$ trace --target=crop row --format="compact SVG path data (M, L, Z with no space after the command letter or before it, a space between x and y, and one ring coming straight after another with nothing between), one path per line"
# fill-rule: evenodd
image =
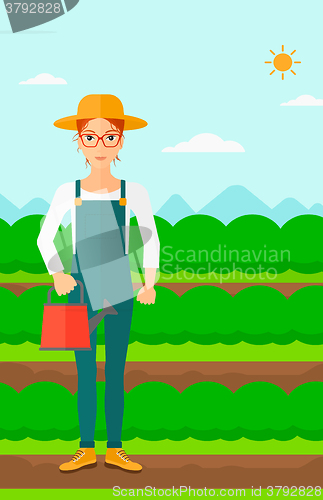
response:
M323 218L315 215L304 215L293 218L280 227L270 219L257 215L245 215L234 220L226 226L214 217L197 214L182 219L173 226L160 217L154 216L160 241L160 271L166 274L173 274L184 270L194 274L217 273L226 274L235 270L245 273L255 273L268 272L274 274L291 270L301 273L309 274L323 271ZM0 248L0 273L12 274L20 270L32 274L46 273L47 271L37 245L37 239L45 216L40 215L30 215L15 222L12 226L0 218L0 230L3 244ZM71 224L66 228L61 225L54 240L66 273L70 271L72 255L72 245ZM150 236L148 231L143 228L139 232L136 217L131 217L130 253L136 250L142 263L142 237L146 240ZM137 270L135 264L132 270Z
M297 436L310 440L323 440L323 382L311 382L298 386L288 396L279 386L266 382L254 382L243 386L233 393L223 385L213 382L201 382L190 386L181 393L171 386L160 382L148 382L137 386L125 395L125 406L122 439L129 440L137 437L148 440L182 440L190 437L205 441L214 439L235 440L245 437L254 440L264 440L275 439L285 441ZM0 439L19 440L30 438L42 441L60 439L69 441L79 438L79 429L77 407L77 392L73 395L63 386L50 382L39 382L28 386L18 393L8 385L0 384L0 396L2 407L0 414ZM104 404L105 382L97 382L97 395L98 399L95 440L106 440Z
M298 290L288 299L275 289L265 286L257 286L246 288L233 297L227 292L217 287L206 285L191 289L180 297L172 291L163 287L157 287L156 304L152 307L143 305L135 300L133 317L130 336L130 343L137 341L144 344L155 345L166 343L179 345L189 341L202 345L221 343L228 345L244 342L256 345L272 343L284 345L289 344L297 340L310 345L318 345L323 343L323 317L322 313L323 295L323 287L318 285L310 286ZM1 318L0 327L0 342L14 345L29 342L40 345L44 304L47 300L48 286L39 286L26 291L18 297L10 291L0 287ZM98 327L98 344L104 344L104 321ZM53 302L67 302L67 296L58 297L54 291Z

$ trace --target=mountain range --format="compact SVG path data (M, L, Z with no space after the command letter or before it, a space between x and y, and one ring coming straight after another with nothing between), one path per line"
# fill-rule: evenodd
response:
M40 198L34 198L20 209L6 198L0 194L0 218L12 225L15 221L28 215L37 214L43 215L47 213L49 208L49 204L44 200Z
M231 221L240 216L250 214L256 214L268 217L281 226L288 220L299 215L311 214L323 216L323 205L318 203L314 204L309 210L294 198L287 198L272 209L256 196L243 186L236 185L228 188L217 196L196 213L183 198L179 195L172 195L161 208L155 214L165 219L173 225L182 218L191 215L195 213L213 216L227 225Z
M157 211L156 215L162 217L173 225L181 219L195 213L209 215L214 217L227 224L237 217L248 214L256 214L265 216L271 219L281 226L288 220L298 215L311 214L323 216L323 205L319 203L314 204L309 210L294 198L287 198L272 209L256 196L243 186L236 185L228 188L217 196L196 213L185 200L180 195L176 194L172 195L161 208ZM9 224L13 224L17 220L28 215L37 214L43 215L47 213L49 208L49 203L40 198L33 199L20 209L2 195L0 195L0 218L6 220ZM62 223L66 226L70 221L69 216L63 219Z

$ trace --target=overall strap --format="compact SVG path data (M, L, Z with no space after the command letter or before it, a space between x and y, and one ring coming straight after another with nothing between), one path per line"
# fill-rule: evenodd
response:
M75 205L78 206L82 205L82 199L80 198L81 182L80 180L76 180L75 185Z
M76 180L75 185L75 196L76 198L80 197L80 180Z
M80 196L81 185L81 181L80 180L76 180L75 183L75 206L81 206L82 204L82 200ZM76 249L75 256L77 269L77 273L80 273L80 266L77 251L77 247ZM75 244L76 246L76 241Z
M125 235L124 231L126 230L126 207L127 203L126 194L126 184L125 180L121 180L121 196L119 200L119 205L124 207L121 226L120 227L120 231L124 253L126 252L125 245Z
M121 180L121 196L119 200L119 205L124 206L127 204L126 193L126 184L125 180Z

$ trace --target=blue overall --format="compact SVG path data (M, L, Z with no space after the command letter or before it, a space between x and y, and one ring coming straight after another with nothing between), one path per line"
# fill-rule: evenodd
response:
M84 284L84 300L88 305L88 318L93 317L102 306L104 298L118 311L118 315L108 315L104 317L105 335L105 353L106 357L105 370L105 412L108 441L107 448L122 448L121 438L124 404L124 372L133 308L133 290L128 256L125 251L124 231L126 218L125 213L126 207L118 200L82 200L79 205L76 201L76 249L72 264L72 276ZM97 406L96 378L97 374L96 356L97 328L90 334L91 351L75 351L78 376L78 410L81 440L80 447L85 448L94 447L94 440ZM79 291L76 287L68 296L68 302L79 302ZM121 200L125 200L125 181L121 180ZM80 181L76 181L76 198L80 200ZM112 271L113 267L119 271L118 276Z

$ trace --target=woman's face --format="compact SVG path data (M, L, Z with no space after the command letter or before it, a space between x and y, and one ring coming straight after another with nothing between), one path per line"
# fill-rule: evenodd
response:
M119 131L107 120L103 118L97 118L89 121L88 123L81 133L78 139L78 146L82 151L84 155L94 167L99 168L107 167L117 155L123 145L124 139L119 137L120 135ZM104 136L101 140L97 138L102 136Z

